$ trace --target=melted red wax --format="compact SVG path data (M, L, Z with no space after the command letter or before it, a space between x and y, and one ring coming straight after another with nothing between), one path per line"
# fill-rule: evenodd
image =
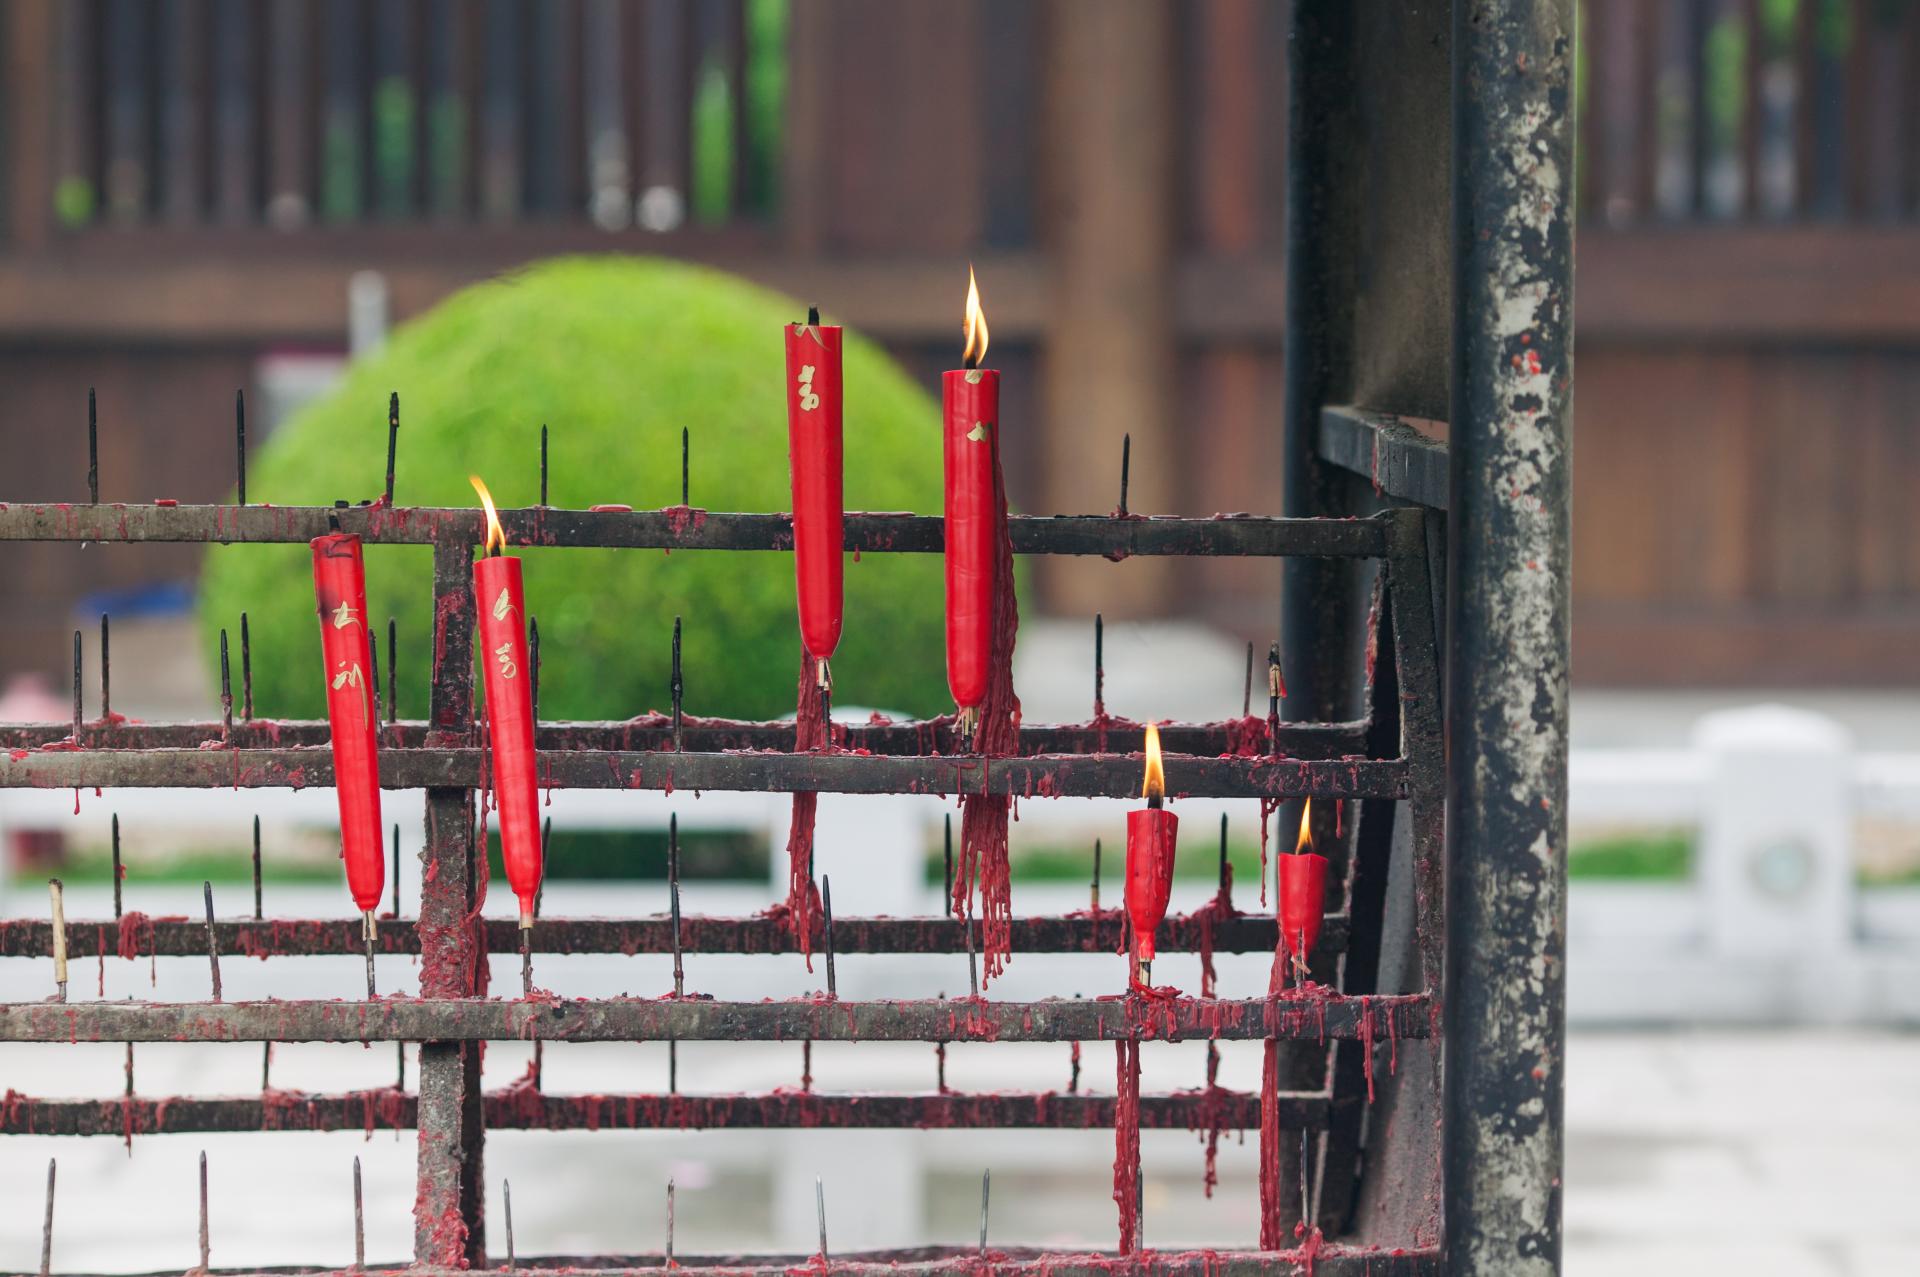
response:
M1116 1154L1114 1164L1113 1197L1118 1208L1119 1226L1119 1254L1132 1255L1138 1227L1140 1156L1139 1107L1140 1066L1138 1041L1116 1040L1117 1080L1115 1115Z
M792 801L792 817L787 848L789 863L789 891L784 915L810 972L813 932L820 913L820 897L812 872L817 794L810 792L795 792ZM818 662L802 649L797 693L795 751L804 752L830 748L830 738L819 681Z
M1005 795L969 793L962 796L961 852L954 879L954 911L971 917L973 884L979 886L983 984L1004 970L1011 957L1011 895L1008 843L1011 798ZM997 449L994 458L994 489L998 531L995 589L987 687L975 736L976 751L985 756L1007 756L1017 753L1021 710L1012 682L1012 659L1018 631L1018 611L1002 469Z
M1282 1221L1281 1133L1279 1121L1278 1083L1278 1042L1269 1038L1263 1045L1263 1069L1260 1096L1260 1133L1258 1153L1258 1173L1260 1212L1260 1245L1262 1250L1278 1250L1286 1243ZM1277 948L1270 974L1269 997L1277 996L1285 990L1284 946Z
M1267 904L1268 854L1271 818L1281 804L1278 798L1261 798L1260 803L1260 901L1263 908Z

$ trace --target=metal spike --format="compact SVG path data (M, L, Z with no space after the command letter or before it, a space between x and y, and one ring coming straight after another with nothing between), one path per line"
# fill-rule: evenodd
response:
M529 662L530 668L529 683L531 715L537 727L539 716L538 712L540 680L540 643L537 617L529 617Z
M675 1202L675 1181L670 1178L667 1187L667 1210L665 1248L665 1259L668 1267L674 1266Z
M1246 661L1242 717L1250 715L1251 696L1253 681L1254 657L1254 643L1249 639L1246 649Z
M1128 513L1128 494L1130 463L1130 433L1123 435L1123 450L1120 477L1120 493L1118 513L1123 516Z
M822 880L822 900L824 924L824 941L826 970L829 998L837 998L837 989L833 934L833 918L831 902L830 875L823 875Z
M946 1093L948 1089L946 1081L946 1065L947 1043L939 1040L936 1044L936 1077L937 1091L942 1094ZM940 996L944 999L944 991Z
M990 1169L983 1171L982 1179L980 1224L979 1252L982 1256L986 1253L988 1232L990 1189Z
M681 444L681 506L690 506L689 451L689 430L683 426Z
M510 1181L503 1180L503 1207L505 1224L507 1259L506 1267L510 1270L515 1267L515 1249L511 1205Z
M828 1257L828 1245L823 1183L820 1177L816 1175L816 1204L819 1234L819 1248L823 1264Z
M377 997L375 978L375 951L377 939L377 923L373 909L363 910L363 937L365 953L365 964L367 984L367 995L369 1002Z
M392 912L396 919L400 917L401 909L400 878L400 825L396 821L392 827L392 850L391 854L392 864L391 884Z
M681 748L683 695L684 691L682 664L682 617L675 615L672 643L670 687L672 718L672 741L674 751L678 752Z
M1230 868L1228 844L1228 815L1223 811L1220 821L1219 862L1218 877L1219 889L1224 895L1230 888Z
M208 1166L206 1152L202 1150L199 1157L199 1249L200 1259L199 1268L202 1274L210 1270Z
M384 497L386 506L391 507L394 502L395 480L395 469L400 412L399 397L397 391L390 391L387 453Z
M803 1039L802 1047L802 1070L801 1081L802 1091L810 1093L812 1089L812 1082L811 1053L813 1043L811 1037Z
M88 450L89 456L88 477L89 498L91 504L98 504L99 498L97 417L96 391L90 387L88 393Z
M112 882L114 915L116 920L120 919L123 913L122 902L122 892L123 872L120 839L120 824L117 811L111 817Z
M543 423L540 430L539 503L542 508L549 506L548 426Z
M1094 631L1094 706L1096 717L1104 713L1104 708L1103 615L1096 612Z
M668 860L674 991L676 998L684 994L684 979L681 919L679 846L677 832L677 813L670 814Z
M368 689L372 699L373 720L377 744L379 727L382 720L382 683L380 675L379 645L369 637L368 644ZM390 712L386 717L391 718Z
M397 1061L396 1090L404 1092L406 1085L406 1043L397 1041L396 1046Z
M236 458L237 476L237 504L243 506L247 504L246 474L246 439L244 397L244 391L237 388L235 398Z
M945 872L944 879L945 885L943 895L946 916L951 917L953 912L953 885L954 867L952 817L951 813L946 813L944 825L944 858Z
M67 1000L68 972L68 941L64 910L64 889L62 881L57 878L49 878L49 887L51 922L51 944L57 990L56 1000L63 1003Z
M256 814L253 819L252 840L252 874L254 905L254 916L256 920L263 919L262 874L261 829L260 817Z
M1070 1075L1068 1093L1078 1093L1081 1073L1081 1055L1080 1044L1077 1040L1070 1044Z
M51 1267L51 1261L57 1163L55 1159L50 1158L47 1174L41 1257L39 1272L41 1277L48 1277Z
M220 968L214 917L214 907L210 881L204 881L203 886L205 909L207 943L211 974L212 1000L219 1003L222 999L222 989Z
M75 629L73 636L72 683L73 689L72 738L76 745L82 741L83 710L82 695L83 656L81 631Z
M240 618L242 680L242 721L251 721L253 717L253 694L251 673L250 626L248 612L242 611Z
M232 713L233 703L231 684L228 631L222 627L219 638L219 645L221 680L221 690L220 694L223 726L222 737L223 743L231 744Z
M356 1271L363 1270L365 1266L365 1240L362 1171L360 1158L357 1154L353 1160L353 1189L355 1256L354 1267Z
M541 859L542 871L540 879L536 886L533 904L533 914L536 920L541 916L546 878L546 868L551 862L550 848L552 827L552 816L544 818L541 837Z
M970 986L970 996L977 999L979 995L979 989L973 917L969 915L965 921L965 928Z
M129 1041L125 1046L125 1063L124 1067L125 1083L125 1095L131 1097L134 1093L134 1057L133 1044Z
M265 1092L271 1090L271 1068L273 1052L273 1042L263 1042L261 1084L261 1090Z
M397 626L394 618L390 616L387 629L387 672L388 686L387 707L390 722L398 722L399 716L397 697Z
M111 726L112 718L110 703L110 623L108 613L102 612L100 619L100 717L103 726Z

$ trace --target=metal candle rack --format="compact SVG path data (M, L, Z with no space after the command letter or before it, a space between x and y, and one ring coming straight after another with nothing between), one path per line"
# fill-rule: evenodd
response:
M478 1041L904 1040L917 1042L1282 1039L1318 1060L1322 1085L1278 1095L1281 1125L1316 1137L1312 1223L1337 1236L1351 1212L1366 1130L1373 1050L1438 1032L1429 993L1383 995L1378 988L1385 881L1398 805L1410 812L1417 966L1429 988L1440 972L1441 766L1432 582L1424 515L1409 508L1357 519L1093 517L1013 517L1010 536L1018 554L1306 557L1376 562L1366 716L1350 722L1278 722L1276 714L1163 728L1169 794L1246 799L1263 810L1311 795L1352 814L1321 824L1336 884L1312 972L1336 991L1255 999L1117 999L842 1001L831 994L783 1002L475 997L478 954L519 951L514 921L474 919L476 804L484 764L475 729L470 559L483 533L478 510L390 506L16 504L0 509L0 541L301 543L327 531L330 516L370 545L432 545L435 628L428 720L393 721L394 640L389 636L381 784L428 791L418 915L381 924L379 952L420 955L421 996L360 1002L28 1002L0 1006L0 1040L40 1042L398 1041L420 1043L418 1091L398 1087L279 1101L271 1091L235 1098L145 1098L57 1100L10 1096L0 1113L4 1133L135 1135L206 1131L416 1128L420 1131L414 1265L443 1270L487 1261L480 1176L487 1128L929 1127L1100 1127L1114 1122L1114 1098L1073 1092L884 1094L547 1095L536 1087L481 1093ZM1023 726L1018 756L985 758L963 752L950 719L851 725L834 752L793 753L791 724L686 716L675 677L672 711L621 722L545 723L537 730L542 782L553 787L1130 797L1139 787L1142 727L1103 710L1082 723ZM239 718L223 640L221 721L131 725L107 712L107 618L101 620L102 717L80 719L78 647L74 724L0 726L0 786L295 788L332 782L325 723L253 720L250 637L242 620ZM124 952L211 957L216 992L219 956L359 954L358 918L153 920L119 910L115 921L68 921L58 938L69 959ZM788 515L713 513L685 505L650 511L531 508L500 512L510 542L534 546L756 551L791 549ZM785 921L679 913L661 918L537 920L534 953L795 953ZM972 927L950 917L831 919L815 945L846 954L973 953ZM1215 1131L1259 1127L1260 1098L1209 1083L1204 1089L1141 1097L1141 1126ZM1274 917L1212 906L1166 921L1163 949L1272 953ZM1086 912L1014 920L1015 952L1112 952L1124 920L1097 902ZM845 547L865 553L939 552L941 520L909 515L848 514ZM1316 1256L1317 1272L1432 1272L1438 1255L1408 1243L1397 1251L1327 1244ZM1273 1271L1292 1251L1155 1257L1165 1270ZM0 957L52 955L57 930L52 919L0 922ZM835 1268L871 1262L933 1268L980 1252L964 1248L833 1256ZM994 1268L1066 1272L1115 1260L995 1250ZM1298 1218L1300 1155L1287 1154L1289 1226ZM611 1256L589 1262L610 1271L658 1265L659 1257ZM759 1261L678 1257L680 1268L733 1268Z

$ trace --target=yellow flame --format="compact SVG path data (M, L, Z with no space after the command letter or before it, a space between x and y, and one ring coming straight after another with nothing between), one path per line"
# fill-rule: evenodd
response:
M487 524L485 547L489 554L504 550L506 543L504 532L489 491L478 475L469 475L470 482L478 494L484 508Z
M1145 730L1145 768L1142 791L1142 796L1146 798L1164 798L1165 782L1157 724L1147 723Z
M985 361L989 339L989 330L981 304L973 268L969 264L969 284L965 307L963 363L966 368L975 368Z
M1311 826L1311 796L1304 801L1295 851L1297 853L1305 852L1310 853L1314 851L1314 842Z

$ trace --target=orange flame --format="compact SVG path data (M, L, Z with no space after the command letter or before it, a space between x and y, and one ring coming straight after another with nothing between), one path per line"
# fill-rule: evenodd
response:
M1147 723L1145 730L1145 768L1142 791L1142 797L1151 799L1164 797L1165 782L1157 724Z
M972 267L969 264L969 284L965 307L963 363L967 369L977 368L984 361L988 348L989 332Z
M469 475L470 482L478 494L484 508L487 524L485 548L490 555L504 550L506 543L504 532L489 491L478 475Z
M1315 846L1311 826L1311 796L1304 801L1295 850L1295 853L1313 853Z

